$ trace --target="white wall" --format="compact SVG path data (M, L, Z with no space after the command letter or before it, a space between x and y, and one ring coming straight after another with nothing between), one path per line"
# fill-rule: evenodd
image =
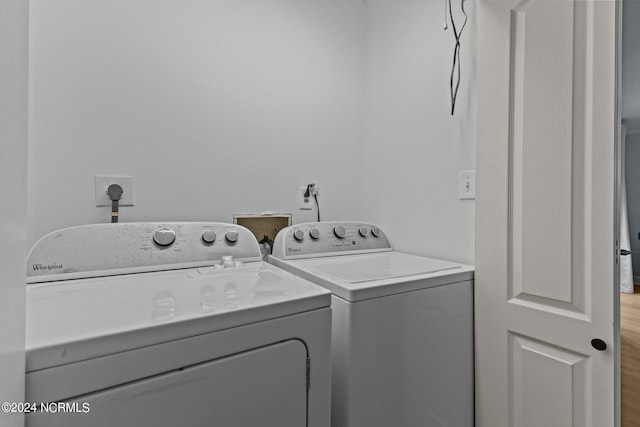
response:
M360 162L362 121L364 6L363 0L153 0L31 0L30 56L29 243L58 228L110 220L109 208L95 208L93 175L133 175L136 207L121 207L121 221L170 220L207 220L231 222L234 213L271 211L294 212L294 222L314 220L314 214L296 214L297 188L310 182L319 183L322 219L355 219L360 217Z
M270 211L294 212L294 222L315 220L314 214L297 214L297 187L310 182L319 182L322 219L368 220L383 226L399 250L473 263L474 202L457 200L458 171L475 168L475 96L473 7L468 0L465 5L471 18L462 39L463 76L455 117L449 116L449 77L454 43L452 31L443 32L444 2L428 0L160 0L150 3L140 0L31 0L29 243L60 227L109 221L109 209L94 207L93 175L134 175L136 207L121 209L121 220L231 220L234 213Z
M366 23L366 119L363 177L363 214L365 218L382 226L390 236L395 247L404 251L472 263L474 250L474 201L458 200L458 171L475 168L475 79L474 12L472 2L466 0L465 9L471 18L462 35L461 49L462 78L455 116L450 116L449 85L454 39L451 30L444 32L444 2L417 0L368 0ZM456 20L459 29L462 19L458 11ZM454 1L454 7L459 9L461 3Z
M28 2L23 0L8 0L0 2L0 56L2 63L0 68L0 140L2 151L0 158L0 197L2 209L0 213L0 269L2 273L0 281L0 402L24 402L25 289L25 268L27 229L26 217L27 205L27 94ZM0 425L8 427L18 427L23 425L23 416L18 413L6 413L0 410Z

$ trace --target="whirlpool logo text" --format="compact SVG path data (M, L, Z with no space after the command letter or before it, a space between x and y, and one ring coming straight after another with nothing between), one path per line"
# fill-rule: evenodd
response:
M48 265L41 264L37 263L39 264L32 264L32 267L34 271L48 271L62 269L62 264L46 264Z

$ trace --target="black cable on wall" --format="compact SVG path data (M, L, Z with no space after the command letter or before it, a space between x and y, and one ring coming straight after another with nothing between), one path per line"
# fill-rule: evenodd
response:
M445 0L445 19L444 30L448 30L447 19L447 10L455 40L455 43L450 80L451 111L451 115L454 115L455 108L458 91L460 86L461 76L460 51L461 47L460 39L468 20L468 16L464 8L464 0L461 0L461 11L465 18L463 23L458 32L453 14L452 0Z

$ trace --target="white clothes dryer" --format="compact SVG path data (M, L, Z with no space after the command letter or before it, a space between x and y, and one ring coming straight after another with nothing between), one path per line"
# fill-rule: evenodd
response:
M178 426L265 427L328 427L330 423L330 292L262 261L258 244L249 230L234 224L195 222L191 223L128 223L79 226L56 231L41 239L29 253L27 270L26 371L26 400L34 406L26 418L27 427L113 427Z
M376 225L354 222L322 222L300 224L283 229L277 235L269 262L332 291L332 427L472 427L474 423L473 323L473 266L417 256L393 250L385 233Z

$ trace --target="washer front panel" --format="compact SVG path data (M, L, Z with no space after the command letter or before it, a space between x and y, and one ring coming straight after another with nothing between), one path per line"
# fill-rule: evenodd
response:
M456 283L352 303L336 297L332 298L333 329L332 350L333 354L332 373L332 426L366 427L413 426L441 426L472 427L474 418L473 349L473 281Z

